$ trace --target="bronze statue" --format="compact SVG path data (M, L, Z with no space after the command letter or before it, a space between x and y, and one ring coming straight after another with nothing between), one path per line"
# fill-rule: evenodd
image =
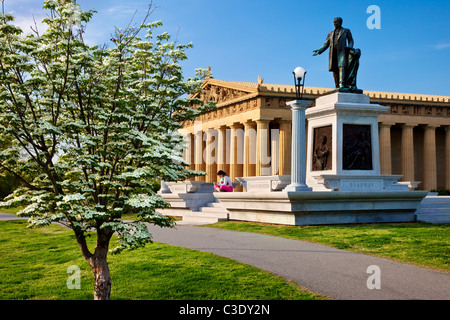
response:
M344 144L343 151L343 170L373 170L372 157L372 147L371 140L370 125L363 125L343 124L343 140Z
M320 140L320 146L317 147L314 151L314 156L313 171L321 171L329 169L327 167L328 157L330 153L329 149L327 145L327 136L323 135Z
M347 89L351 91L358 91L356 85L356 76L359 65L359 58L361 54L361 50L353 48L354 42L350 30L342 27L343 18L337 17L334 20L334 25L335 29L329 33L323 46L319 49L312 51L314 52L313 56L321 54L329 48L329 71L333 73L336 88L343 89Z

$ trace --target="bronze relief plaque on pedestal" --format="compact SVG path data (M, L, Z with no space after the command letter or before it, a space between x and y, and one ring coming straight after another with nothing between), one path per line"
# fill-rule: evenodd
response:
M343 170L373 170L372 159L371 130L370 125L343 124Z
M313 148L312 171L317 171L332 170L332 125L316 128L314 127Z

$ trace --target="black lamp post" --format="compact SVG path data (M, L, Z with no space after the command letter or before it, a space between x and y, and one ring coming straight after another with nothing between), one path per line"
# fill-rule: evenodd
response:
M306 72L302 67L298 67L294 70L293 75L294 73L294 80L296 91L296 98L297 100L301 100L303 97L304 85Z

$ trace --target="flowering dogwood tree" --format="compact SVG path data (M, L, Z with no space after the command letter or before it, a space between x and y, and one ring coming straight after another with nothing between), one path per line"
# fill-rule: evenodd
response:
M107 260L107 253L140 247L152 241L145 222L172 228L173 220L158 213L156 209L168 207L166 203L155 191L154 183L158 180L176 181L201 173L187 170L182 157L182 137L174 134L183 124L215 106L209 105L198 106L202 102L189 98L201 89L202 80L208 73L200 69L194 78L184 80L180 62L187 59L186 50L192 46L174 43L168 33L154 35L154 31L162 23L144 23L137 28L115 29L111 47L90 46L83 41L84 28L96 11L82 11L74 0L46 0L42 6L50 13L43 21L48 27L44 33L35 32L25 36L20 28L14 26L14 16L7 14L0 15L0 173L12 175L20 180L22 186L6 198L0 206L24 206L18 215L29 217L30 227L46 226L53 222L58 222L72 229L84 257L92 269L95 278L94 299L110 299L111 280ZM96 235L96 244L94 249L88 247L86 240L89 235ZM118 234L118 245L110 250L110 241L113 234ZM124 221L123 214L136 214L135 221Z

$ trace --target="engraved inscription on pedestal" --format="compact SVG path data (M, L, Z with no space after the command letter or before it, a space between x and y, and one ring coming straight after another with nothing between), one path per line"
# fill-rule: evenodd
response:
M312 171L317 171L332 170L332 126L331 126L327 126L316 128L314 128L313 152L312 167Z
M372 157L371 126L369 125L343 124L343 170L373 170Z

